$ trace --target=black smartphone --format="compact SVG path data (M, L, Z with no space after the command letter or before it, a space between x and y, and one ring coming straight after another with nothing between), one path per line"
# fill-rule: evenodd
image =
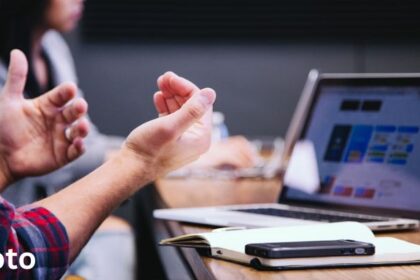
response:
M313 241L291 242L267 243L261 243L247 244L245 247L245 254L266 258L293 258L316 257L339 256L354 256L373 255L375 252L375 248L373 244L369 243L352 240L330 240L326 241Z

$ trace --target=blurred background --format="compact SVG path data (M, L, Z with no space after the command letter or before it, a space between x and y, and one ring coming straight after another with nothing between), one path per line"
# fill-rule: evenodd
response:
M156 90L156 78L166 71L171 70L190 79L202 87L211 86L218 92L218 98L215 109L224 112L231 134L243 134L249 136L284 135L310 68L317 68L324 72L420 72L420 19L417 1L408 0L400 1L371 1L339 0L333 1L285 0L279 1L257 0L214 0L210 1L170 0L89 0L86 4L85 16L77 31L66 36L75 58L80 84L90 104L90 115L103 133L125 135L138 124L156 116L152 101L152 95Z

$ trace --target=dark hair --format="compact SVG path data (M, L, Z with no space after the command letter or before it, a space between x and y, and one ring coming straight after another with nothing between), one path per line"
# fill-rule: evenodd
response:
M9 59L10 51L14 49L19 49L25 53L29 63L29 70L28 77L25 89L28 94L33 97L40 95L40 87L35 75L33 68L32 57L32 45L35 28L41 26L43 23L46 10L49 4L49 0L0 0L0 58L7 66L9 63Z

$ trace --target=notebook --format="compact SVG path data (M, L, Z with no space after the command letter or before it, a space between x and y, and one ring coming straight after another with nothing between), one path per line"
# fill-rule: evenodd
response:
M306 225L287 227L259 228L255 229L225 230L218 229L212 232L196 234L188 234L160 241L161 245L190 247L199 249L209 256L216 258L248 265L258 269L276 269L280 270L289 269L317 268L328 267L346 267L369 266L415 264L420 264L420 245L413 244L399 239L387 237L376 237L368 227L360 223L353 222L330 223L332 224ZM375 254L368 256L351 256L329 257L268 259L245 254L245 245L252 243L283 242L338 240L339 239L349 239L375 244Z

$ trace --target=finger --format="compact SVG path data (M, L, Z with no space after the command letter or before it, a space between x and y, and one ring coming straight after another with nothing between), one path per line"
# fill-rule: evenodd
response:
M234 166L232 167L239 168L244 168L253 166L253 162L241 151L232 147L230 147L226 146L219 151L222 152L224 157L222 158L217 162L216 161L216 166L225 165Z
M240 159L236 158L231 158L229 159L225 159L220 162L217 163L215 167L218 168L222 168L228 166L235 169L247 167L248 166L244 166L244 164Z
M169 88L169 78L176 74L172 73L174 72L169 71L159 77L157 81L158 88L160 89L162 93L165 98L169 98L173 96L173 95Z
M155 93L153 97L155 107L159 115L164 115L169 114L169 110L166 104L166 102L161 91L159 91Z
M65 105L76 96L77 92L77 86L72 83L65 83L56 87L50 91L38 97L40 103L43 109L47 108L50 109L54 108L55 109L63 107Z
M249 167L253 166L254 161L253 160L249 155L241 151L239 151L236 153L236 157L240 163L239 167Z
M84 153L85 149L83 141L81 138L76 138L68 148L67 151L67 158L69 162L74 160L79 157Z
M180 107L189 99L186 97L175 95L174 98Z
M231 148L232 149L236 149L239 157L243 160L246 165L251 166L255 164L257 160L258 156L258 154L256 150L255 149L245 137L241 136L235 136L228 139L228 143Z
M77 98L76 100L69 105L65 107L61 113L63 119L65 123L70 124L74 122L83 116L87 113L88 107L87 102L82 98Z
M183 133L191 126L196 122L203 121L206 126L211 126L211 109L216 97L214 90L210 89L204 89L199 92L195 94L178 110L172 114L165 117L169 119L168 120L167 124L175 130L175 136L177 137Z
M173 113L177 111L177 110L181 108L181 107L176 100L172 97L171 98L167 98L165 99L167 107L168 107L169 113Z
M175 75L176 76L172 76L169 80L169 84L168 89L169 90L176 96L177 95L189 98L194 92L198 92L200 90L195 84L188 80L182 77Z
M69 128L71 130L70 131L66 137L70 142L73 142L75 139L80 138L84 138L88 135L89 131L89 123L87 119L85 118L84 118Z
M179 76L172 72L167 72L158 79L158 85L164 94L165 97L176 96L180 96L189 98L194 92L198 92L200 90L195 84L188 80L184 78Z
M25 87L28 70L28 63L26 58L24 54L19 50L13 50L10 55L10 60L7 78L4 88L4 93L16 97L23 97L23 92Z
M171 81L171 80L178 77L175 73L168 71L170 72L167 72L158 79L158 85L161 90L163 98L165 101L169 113L172 113L179 109L185 102L181 96L180 96L170 87Z

